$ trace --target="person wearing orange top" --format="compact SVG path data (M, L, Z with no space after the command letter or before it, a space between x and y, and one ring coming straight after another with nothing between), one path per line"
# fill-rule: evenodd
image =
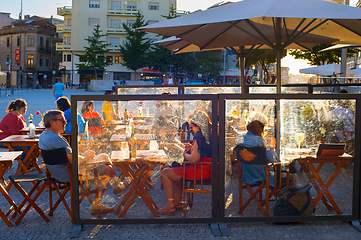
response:
M104 122L100 115L97 111L94 111L94 102L92 101L84 101L83 105L81 110L82 116L87 123L88 121L88 127L89 135L94 136L100 136L102 133L102 127L104 124Z

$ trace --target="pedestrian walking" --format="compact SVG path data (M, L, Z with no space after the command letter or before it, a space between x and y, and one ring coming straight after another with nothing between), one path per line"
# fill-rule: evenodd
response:
M54 83L53 90L53 94L55 98L55 102L59 97L62 97L63 96L63 92L65 87L64 84L63 84L61 79L58 79L58 81L55 85Z

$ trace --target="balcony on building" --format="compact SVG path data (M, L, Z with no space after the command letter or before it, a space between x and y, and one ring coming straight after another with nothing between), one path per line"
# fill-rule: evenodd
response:
M59 33L63 33L64 31L64 24L57 24L56 27L56 32Z
M63 51L63 46L64 46L62 42L60 43L56 43L56 51Z
M119 45L115 45L111 44L112 45L108 45L107 48L108 52L120 52L120 48Z
M57 8L57 15L61 16L68 15L72 13L72 7L70 6L63 6L65 7L61 7Z
M63 44L63 48L64 50L67 49L71 49L71 43L64 42Z
M127 34L126 30L122 27L118 26L107 26L106 34L107 33L123 34Z
M136 16L138 10L135 8L120 9L114 8L109 8L107 11L107 15L111 15L124 16Z
M64 25L63 30L64 28L63 32L71 32L71 25Z

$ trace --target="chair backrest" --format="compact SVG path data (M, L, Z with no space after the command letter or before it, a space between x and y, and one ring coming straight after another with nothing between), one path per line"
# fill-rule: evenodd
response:
M247 164L260 165L264 165L268 164L267 154L265 146L250 147L246 147L240 144L239 144L235 147L236 155L237 159L242 162Z
M55 165L66 164L68 163L67 154L65 148L57 148L59 149L49 150L41 150L41 153L44 161L46 165Z

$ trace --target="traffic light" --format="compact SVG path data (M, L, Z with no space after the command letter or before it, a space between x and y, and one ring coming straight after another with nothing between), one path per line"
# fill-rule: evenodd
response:
M258 70L256 69L254 69L254 75L257 76L258 72Z
M174 65L171 65L170 68L170 73L174 73Z

